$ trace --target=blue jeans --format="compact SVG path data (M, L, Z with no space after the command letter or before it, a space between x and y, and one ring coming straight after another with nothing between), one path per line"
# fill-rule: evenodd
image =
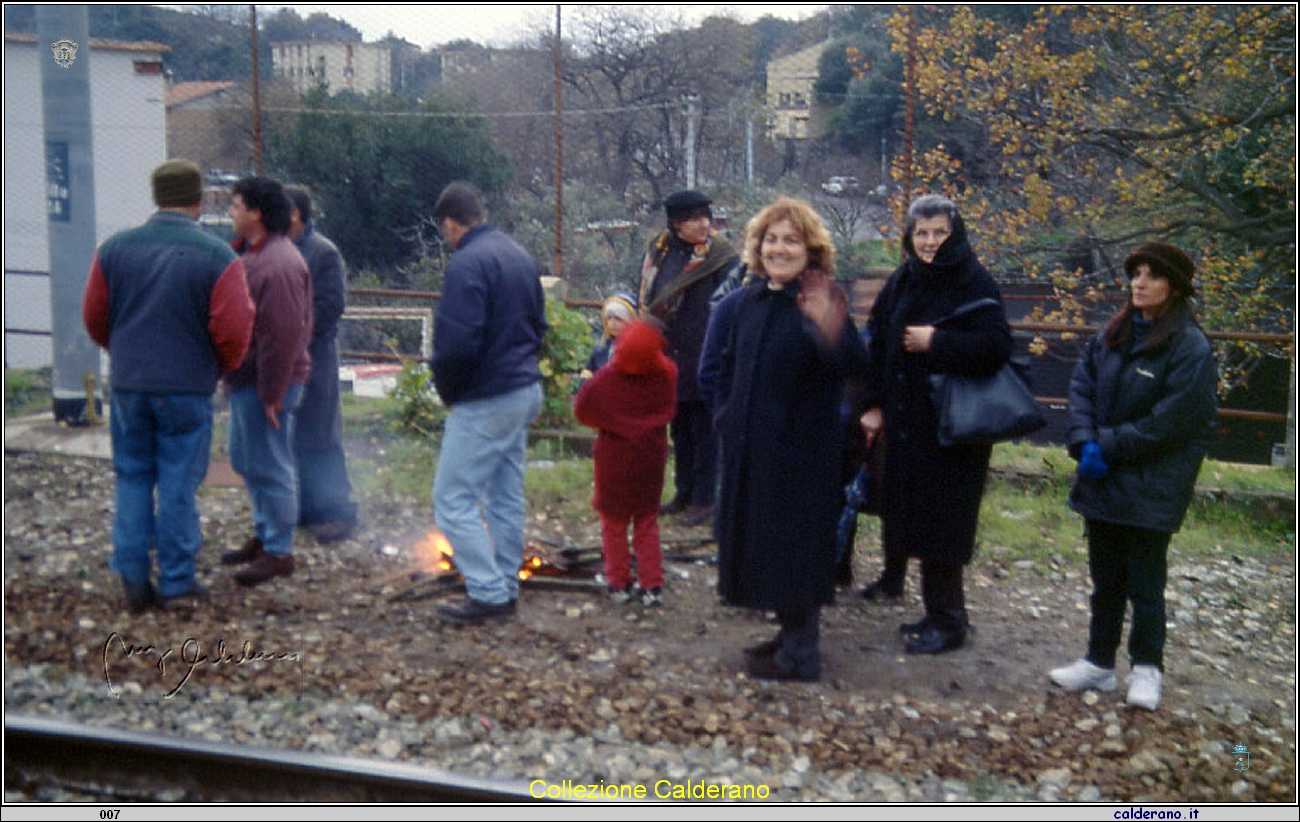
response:
M292 540L298 520L298 476L292 446L295 413L303 394L303 385L290 385L282 402L283 412L279 418L280 427L276 429L270 425L256 387L241 388L231 392L230 454L233 468L244 480L252 504L255 533L268 554L292 555Z
M542 397L541 384L535 384L498 396L454 405L446 420L438 465L432 489L436 525L450 541L457 570L465 577L467 594L472 600L488 604L503 604L517 599L524 544L523 530L525 513L524 472L528 428L539 413Z
M158 590L164 598L186 593L195 586L195 559L201 544L200 520L195 495L208 469L213 417L211 396L200 394L154 394L114 390L111 397L110 427L116 483L113 534L114 551L111 566L127 583L141 584L151 579L150 547L156 548L159 569ZM158 493L155 515L155 487Z

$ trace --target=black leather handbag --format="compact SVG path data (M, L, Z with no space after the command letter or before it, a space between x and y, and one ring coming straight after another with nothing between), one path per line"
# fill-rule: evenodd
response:
M1025 361L1013 357L994 376L975 378L943 373L930 375L931 397L938 415L938 441L943 446L965 444L988 444L1020 438L1044 427L1046 423L1044 411L1035 398L1023 373L1027 366ZM932 325L937 325L985 306L998 304L996 300L985 298L964 305Z

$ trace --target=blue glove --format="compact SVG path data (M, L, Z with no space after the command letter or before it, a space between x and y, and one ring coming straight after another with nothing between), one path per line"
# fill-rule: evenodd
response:
M1109 468L1102 455L1100 447L1096 441L1089 441L1083 446L1078 466L1078 474L1085 479L1092 480L1100 480L1107 476Z

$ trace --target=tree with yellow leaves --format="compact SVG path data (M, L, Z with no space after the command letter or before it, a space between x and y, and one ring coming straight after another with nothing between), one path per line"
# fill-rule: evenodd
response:
M959 195L981 244L1000 265L1036 280L1051 278L1076 293L1122 281L1122 258L1133 245L1156 239L1180 245L1196 255L1203 317L1208 328L1291 331L1295 281L1296 102L1295 5L1168 5L1042 6L1027 16L1000 17L959 6L899 10L890 22L896 52L909 51L908 24L914 25L915 99L931 117L980 131L986 141L974 175L970 156L958 160L942 145L920 146L911 173L914 185ZM1082 247L1094 260L1089 270L1059 270L1065 249ZM1233 383L1258 350L1237 349L1223 376Z

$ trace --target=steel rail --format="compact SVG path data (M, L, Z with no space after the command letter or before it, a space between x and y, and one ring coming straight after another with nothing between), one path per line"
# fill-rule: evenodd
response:
M30 793L23 787L49 785L76 792L102 795L106 802L139 801L221 802L274 803L292 802L383 803L511 803L535 801L524 782L478 779L408 764L219 742L73 723L64 720L10 714L5 717L4 748L6 792Z

